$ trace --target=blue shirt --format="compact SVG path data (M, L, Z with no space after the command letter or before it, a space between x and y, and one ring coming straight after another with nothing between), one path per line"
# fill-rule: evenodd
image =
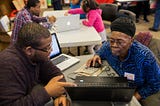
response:
M72 3L70 3L70 7L71 9L80 8L80 5L82 0L79 0L79 3L75 4L77 5L73 5ZM86 14L80 14L80 19L85 19L86 18Z
M137 41L134 41L130 48L128 52L128 56L126 57L124 61L120 61L118 57L119 56L114 56L112 55L109 42L104 42L101 48L97 53L101 58L103 60L107 60L109 64L120 76L124 76L124 73L130 73L135 76L134 81L134 86L135 84L137 89L136 89L143 99L159 91L160 89L160 69L158 64L156 61L155 57L151 51L148 48Z

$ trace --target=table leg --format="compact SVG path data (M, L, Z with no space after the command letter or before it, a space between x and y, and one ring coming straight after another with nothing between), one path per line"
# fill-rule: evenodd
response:
M80 55L80 46L77 47L77 53L79 57Z
M67 50L68 50L67 54L69 55L76 56L70 51L70 47L68 47Z

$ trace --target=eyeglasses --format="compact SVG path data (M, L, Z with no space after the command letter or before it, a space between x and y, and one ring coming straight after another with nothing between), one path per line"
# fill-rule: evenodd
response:
M32 47L32 48L37 50L45 52L49 52L52 48L51 45L49 46L41 49L33 46Z
M108 39L111 45L113 45L115 42L118 46L122 46L126 44L127 43L123 40L119 39L114 39L110 38Z

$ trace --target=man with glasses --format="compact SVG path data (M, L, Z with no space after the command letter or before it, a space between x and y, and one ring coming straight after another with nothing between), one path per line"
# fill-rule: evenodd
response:
M56 100L54 100L54 105L57 106L60 104L64 106L69 106L69 102L66 96L65 86L66 87L73 86L77 86L74 84L69 82L65 82L64 76L63 75L60 70L54 65L52 63L49 58L49 55L52 50L51 45L52 38L48 30L41 25L34 23L31 22L24 25L20 30L18 34L18 38L16 44L12 45L0 53L0 68L1 66L0 73L0 105L9 106L43 106L48 102L49 102L51 97L52 97Z
M101 65L101 60L107 60L110 66L122 77L127 77L128 80L131 80L136 87L136 90L134 95L140 102L143 106L159 106L160 102L160 68L152 52L147 47L143 45L139 42L135 40L134 41L134 37L136 29L134 22L130 19L126 17L120 17L111 23L111 35L108 40L107 42L103 43L102 47L100 49L92 58L87 61L86 65L89 66L91 65L94 66L96 61L98 61Z

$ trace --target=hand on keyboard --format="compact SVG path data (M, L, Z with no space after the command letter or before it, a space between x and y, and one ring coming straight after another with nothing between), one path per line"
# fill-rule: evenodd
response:
M86 67L85 63L84 65L74 72L75 73L79 74L77 75L91 76L97 76L103 72L105 70L106 66L98 68L92 67Z
M79 74L78 75L91 76L93 75L91 74L94 74L97 70L98 72L99 68L90 67L86 67L85 63L84 65L79 68L79 69L74 72L75 73Z

